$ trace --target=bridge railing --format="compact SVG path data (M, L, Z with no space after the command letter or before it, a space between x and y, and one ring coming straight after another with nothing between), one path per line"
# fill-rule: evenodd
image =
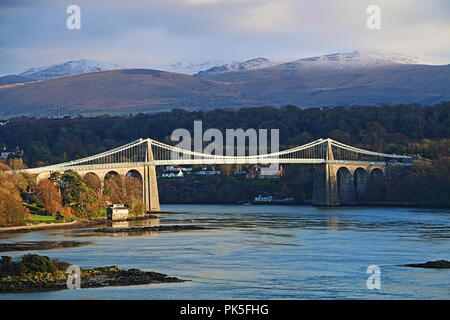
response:
M150 139L139 139L123 146L88 157L63 163L38 168L22 170L23 172L36 173L47 171L62 171L70 169L118 167L148 165L232 164L260 164L283 163L305 163L315 164L328 162L333 163L346 162L371 164L407 165L412 162L412 158L408 156L381 153L366 150L347 145L330 139L319 139L303 145L285 150L267 154L246 156L235 156L216 154L208 154L184 149L169 145ZM332 160L329 153L330 147L332 152Z

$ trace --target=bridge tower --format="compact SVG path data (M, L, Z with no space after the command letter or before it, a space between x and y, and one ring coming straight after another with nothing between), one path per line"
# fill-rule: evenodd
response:
M367 191L367 182L371 179L385 174L387 166L413 166L412 157L370 151L357 148L329 139L319 139L301 146L279 152L254 156L223 156L199 153L164 144L155 140L142 138L123 146L85 158L37 168L18 170L16 172L23 172L37 175L37 180L47 179L52 172L63 172L67 170L74 170L81 175L93 173L100 177L104 177L111 171L123 176L133 170L139 172L142 177L143 185L142 189L144 202L146 210L152 212L159 212L160 208L156 172L156 165L182 165L205 164L248 164L287 163L310 164L315 165L312 205L327 206L351 205L356 204L363 193ZM183 154L183 158L173 157L174 154Z
M157 183L156 170L156 165L149 165L148 163L154 160L152 148L152 143L151 139L147 139L147 144L145 159L144 172L143 179L144 197L144 202L146 211L157 212L161 211L160 208L159 196Z
M338 189L337 173L334 166L330 161L334 161L334 157L332 148L331 139L327 139L326 145L326 149L325 164L320 164L315 166L314 178L313 185L313 190L312 205L321 206L338 206L340 205Z

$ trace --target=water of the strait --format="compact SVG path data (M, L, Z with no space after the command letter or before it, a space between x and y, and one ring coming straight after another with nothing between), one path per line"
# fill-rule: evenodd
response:
M401 265L441 259L450 260L450 210L401 208L360 207L316 208L307 206L177 205L163 205L162 210L172 212L160 215L160 219L151 221L152 224L170 225L191 224L212 228L198 231L157 232L148 234L114 236L102 234L94 234L88 230L71 229L0 235L0 242L51 240L70 240L91 241L95 243L83 247L33 252L85 267L91 267L115 265L125 269L134 268L159 272L191 281L180 283L56 291L39 293L0 294L0 299L450 299L450 270L411 268ZM369 290L365 283L369 276L366 272L369 265L378 265L381 270L381 290ZM131 222L129 226L146 225L150 221ZM8 252L3 254L18 257L26 252Z

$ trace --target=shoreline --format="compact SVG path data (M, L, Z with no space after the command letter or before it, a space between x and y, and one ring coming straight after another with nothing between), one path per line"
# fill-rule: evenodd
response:
M450 209L450 207L442 207L436 206L420 205L412 203L402 202L382 202L378 203L371 203L347 204L339 206L329 207L330 208L360 207L383 207L387 208L391 207L400 208L418 208L441 209ZM188 203L162 203L162 205L212 205L239 206L243 206L247 204L243 203L229 203L213 202L209 203L201 202L192 202ZM305 206L318 207L323 208L328 206L323 206L315 205L317 206L312 206L310 201L295 203L266 203L250 204L253 206L260 206L264 205L277 206ZM172 213L171 211L166 213Z
M0 298L2 293L15 293L42 292L69 289L69 282L73 280L73 271L69 271L72 264L56 259L51 260L48 257L34 254L23 255L20 261L14 261L10 256L1 256L0 263L3 267L0 273ZM79 279L78 288L121 287L125 286L154 284L163 283L179 283L188 281L162 273L151 271L145 271L138 269L122 269L116 266L103 266L105 267L83 268L77 267L79 274Z
M15 233L30 232L42 230L57 229L65 229L89 227L104 223L110 221L112 221L105 218L86 220L77 220L65 223L43 223L32 225L5 227L0 227L0 234L5 233ZM450 209L450 207L439 207L415 205L411 203L394 203L385 202L381 203L364 203L352 205L345 205L328 208L363 207L406 208L422 209L424 208L435 209ZM115 220L111 222L134 221L159 218L159 214L177 214L178 212L161 211L152 213L145 216L135 217L123 220ZM233 203L165 203L165 205L211 205L242 206L245 204ZM256 206L266 205L275 206L311 206L311 203L304 203L284 204L273 203L269 204L250 204ZM328 206L313 206L323 208Z
M111 220L104 218L95 219L87 220L76 220L71 222L63 223L43 223L32 225L17 226L7 227L0 227L0 233L30 232L39 230L58 229L62 229L81 228L85 227L94 226L98 224L102 224ZM148 214L145 216L138 217L134 217L124 220L116 220L112 222L129 221L135 221L149 219L154 219L159 217L157 215L168 212L159 212L157 213Z
M64 223L43 223L32 225L17 226L7 227L0 227L0 233L19 232L24 232L37 230L41 230L57 228L71 227L74 226L81 224L81 221L75 220L75 221Z

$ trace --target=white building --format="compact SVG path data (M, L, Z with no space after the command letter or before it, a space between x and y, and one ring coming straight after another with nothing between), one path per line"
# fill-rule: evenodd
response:
M215 170L217 169L213 166L203 166L200 170L195 173L198 175L220 175L223 173L219 170Z
M268 167L261 167L260 169L259 178L278 178L283 175L283 167L277 164L272 164Z
M184 177L184 175L183 170L178 170L178 172L166 172L166 171L161 174L161 177L166 178L180 178Z
M126 207L122 204L113 204L107 208L107 216L108 220L124 220L128 219L129 213L129 211L127 207Z

